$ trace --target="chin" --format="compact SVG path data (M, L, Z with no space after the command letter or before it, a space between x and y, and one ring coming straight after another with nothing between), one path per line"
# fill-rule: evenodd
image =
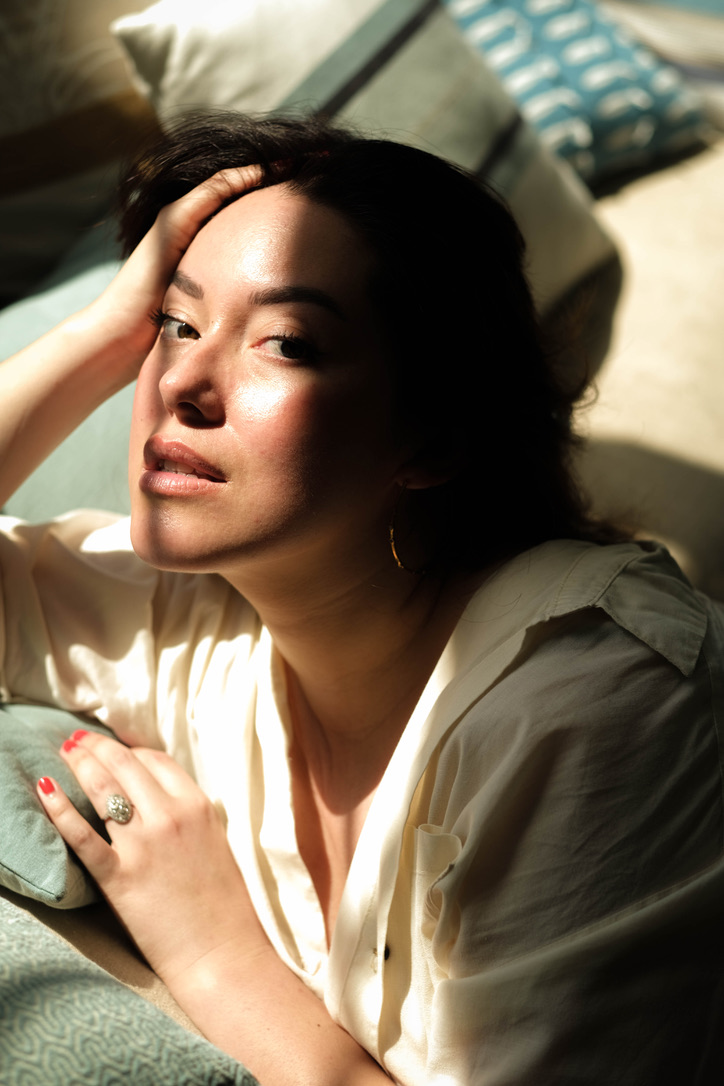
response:
M199 573L216 571L212 560L206 552L198 552L198 539L195 546L185 546L182 532L177 528L165 528L161 526L137 525L132 517L131 524L131 543L137 556L149 565L157 569L170 572L188 572Z

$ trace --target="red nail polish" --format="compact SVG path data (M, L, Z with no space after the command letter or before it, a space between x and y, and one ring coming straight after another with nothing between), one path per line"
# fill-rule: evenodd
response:
M68 739L63 742L62 746L62 750L68 752L76 748L78 744L71 739Z
M40 789L44 794L49 795L55 791L55 786L53 781L47 777L41 777L38 782L38 785Z
M84 737L88 735L87 730L82 729L78 729L72 734L71 739L79 743Z

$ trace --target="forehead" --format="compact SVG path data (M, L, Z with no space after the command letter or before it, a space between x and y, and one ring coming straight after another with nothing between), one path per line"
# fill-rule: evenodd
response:
M295 192L284 184L250 192L223 209L202 228L180 261L179 270L202 282L248 284L255 287L304 286L328 291L350 301L353 296L366 293L373 267L373 258L368 246L342 214Z

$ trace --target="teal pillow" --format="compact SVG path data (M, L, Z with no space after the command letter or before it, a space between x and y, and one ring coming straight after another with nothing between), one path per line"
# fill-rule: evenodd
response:
M31 522L40 522L78 508L100 509L124 514L130 511L127 475L128 441L134 386L130 384L102 404L55 450L11 497L3 508L5 512ZM109 226L92 230L71 249L53 274L37 292L0 312L0 357L8 357L99 296L121 266L117 247L109 235Z
M61 743L79 727L111 735L110 731L96 722L63 710L31 705L0 704L0 884L20 894L59 908L74 908L99 899L99 891L85 869L73 855L47 816L37 796L36 781L46 774L55 778L77 808L99 832L105 834L104 825L59 753Z
M568 161L589 184L618 172L650 167L658 160L700 144L708 129L698 96L686 86L680 74L588 0L444 0L468 40L482 53L546 145Z

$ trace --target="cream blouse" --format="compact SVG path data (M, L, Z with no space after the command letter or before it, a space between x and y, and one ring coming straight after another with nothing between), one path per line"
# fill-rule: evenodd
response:
M46 703L91 713L129 741L164 747L194 775L227 817L228 835L260 919L282 959L322 998L331 1014L404 1086L544 1086L719 1082L723 1075L724 965L717 935L724 925L722 750L724 627L721 609L693 591L664 549L651 544L602 547L567 541L549 542L509 561L473 598L437 664L375 795L353 858L329 952L317 894L296 845L292 810L285 683L270 637L251 607L219 577L155 572L136 558L130 547L127 521L82 512L39 527L4 518L0 541L3 616L0 625L0 698Z

